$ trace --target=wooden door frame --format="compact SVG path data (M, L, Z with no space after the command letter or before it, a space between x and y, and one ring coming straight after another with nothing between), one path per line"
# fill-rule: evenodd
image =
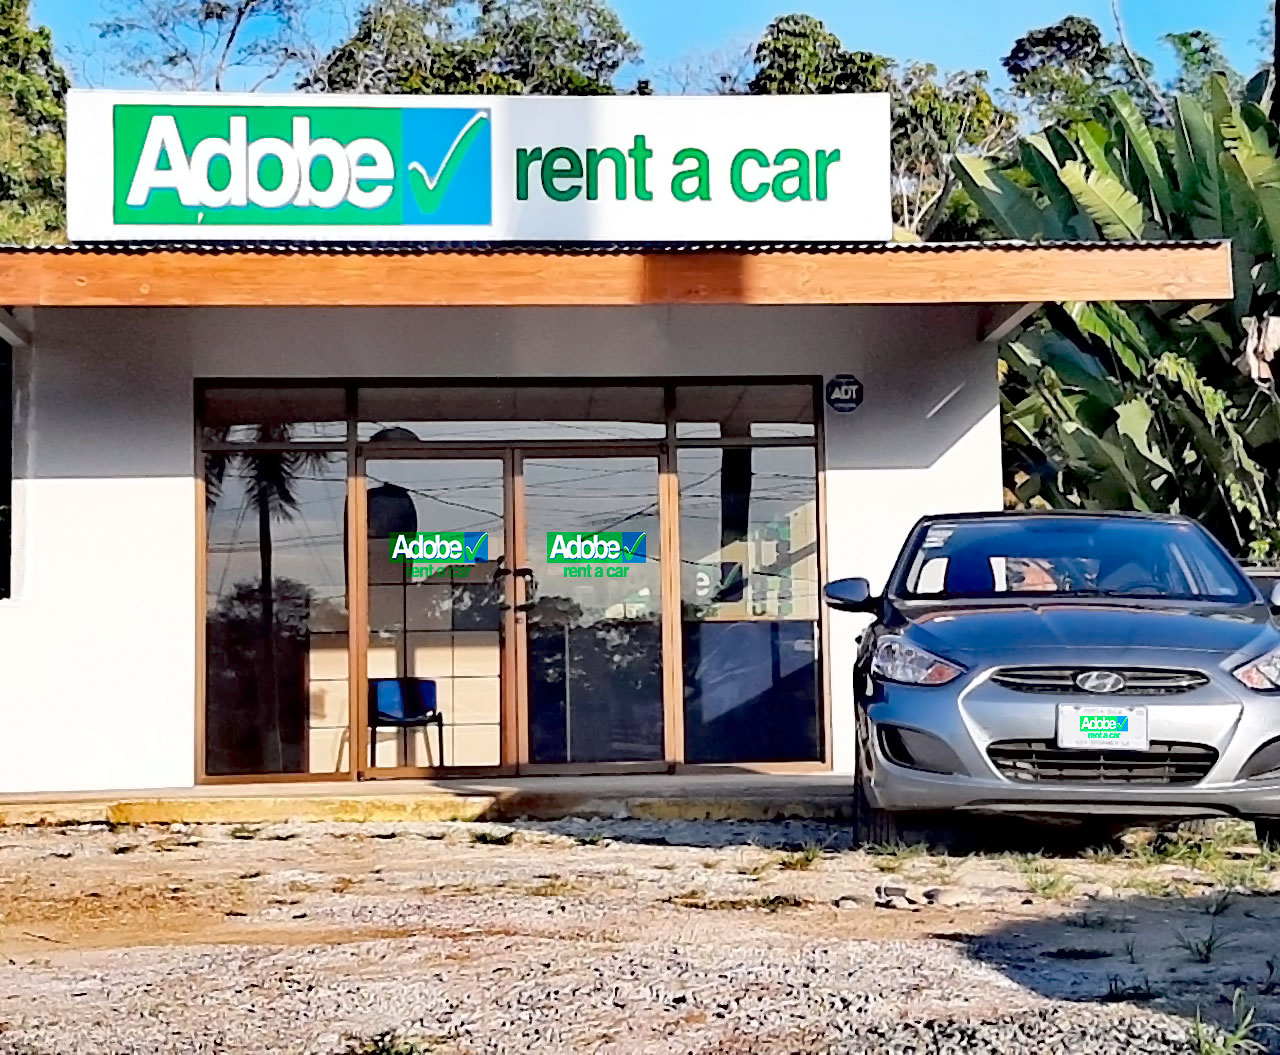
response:
M514 565L511 511L513 450L503 444L453 446L424 444L392 445L357 443L353 463L353 486L349 488L348 515L351 526L348 538L348 565L352 570L350 617L352 628L350 662L351 689L350 740L355 747L351 761L352 780L478 778L515 775L516 765L509 752L515 715L515 687L509 674L518 634L514 622L514 576L505 576L504 599L506 606L500 633L500 763L495 766L411 766L377 767L365 763L369 756L367 647L369 632L368 616L367 475L366 468L368 461L430 461L451 460L498 461L502 464L504 557Z

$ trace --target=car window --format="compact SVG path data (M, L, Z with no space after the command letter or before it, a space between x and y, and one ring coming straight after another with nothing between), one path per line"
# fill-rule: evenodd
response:
M1167 521L1079 516L979 519L929 524L910 558L902 585L906 595L928 597L1054 594L1214 599L1243 603L1254 598L1240 571L1196 525Z

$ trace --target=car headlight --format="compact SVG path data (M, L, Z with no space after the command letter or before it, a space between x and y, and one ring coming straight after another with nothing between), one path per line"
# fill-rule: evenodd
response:
M962 668L924 650L911 645L896 635L885 635L878 640L871 664L871 669L874 674L886 680L914 685L939 685L949 682L964 672Z
M1232 673L1235 678L1252 689L1259 691L1280 691L1280 648L1277 648L1235 669Z

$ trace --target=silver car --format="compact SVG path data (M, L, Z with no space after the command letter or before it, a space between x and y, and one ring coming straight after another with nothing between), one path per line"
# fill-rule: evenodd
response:
M914 527L879 598L864 579L842 579L826 585L826 603L840 610L872 613L876 620L861 638L854 674L858 739L856 791L860 838L874 843L896 838L899 813L942 809L1045 815L1111 823L1225 815L1253 819L1260 839L1280 842L1280 633L1272 619L1280 593L1266 600L1219 544L1201 525L1187 518L1138 514L997 513L926 517Z

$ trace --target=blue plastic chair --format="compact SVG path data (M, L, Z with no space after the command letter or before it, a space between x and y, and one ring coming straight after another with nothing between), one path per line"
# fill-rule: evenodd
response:
M372 728L389 727L400 729L423 727L434 725L437 729L440 765L444 764L443 716L437 705L437 687L433 680L409 677L369 679L369 723Z

